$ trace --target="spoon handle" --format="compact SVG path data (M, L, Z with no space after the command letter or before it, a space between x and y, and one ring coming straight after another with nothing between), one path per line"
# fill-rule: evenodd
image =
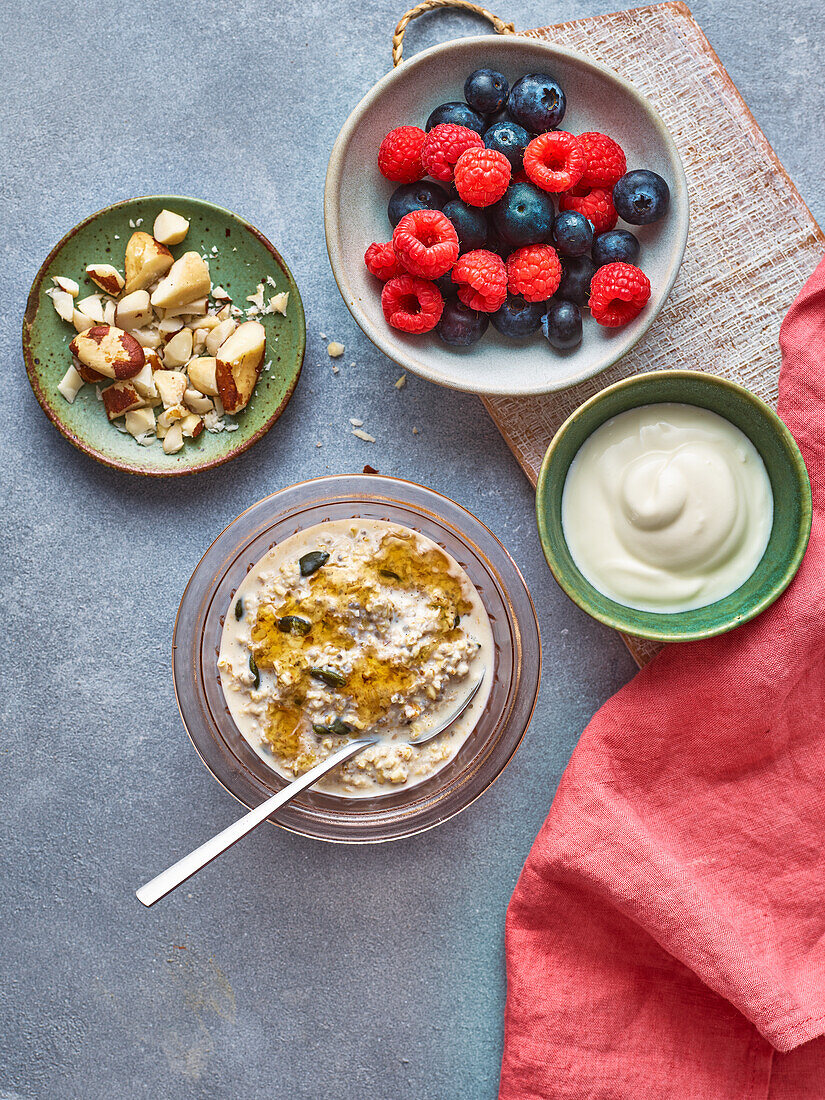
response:
M350 742L222 831L182 858L136 891L137 898L145 907L150 907L180 885L247 834L262 822L273 812L286 804L328 772L376 741L376 737L365 737Z

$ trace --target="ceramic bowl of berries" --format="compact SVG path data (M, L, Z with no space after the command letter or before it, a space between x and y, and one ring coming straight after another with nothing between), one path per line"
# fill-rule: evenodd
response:
M346 304L369 339L400 366L439 384L482 394L541 394L571 386L617 362L651 327L675 282L684 253L689 223L687 183L672 136L650 103L627 80L583 55L538 40L508 35L463 38L424 51L383 77L347 118L331 153L325 188L325 234L333 273Z

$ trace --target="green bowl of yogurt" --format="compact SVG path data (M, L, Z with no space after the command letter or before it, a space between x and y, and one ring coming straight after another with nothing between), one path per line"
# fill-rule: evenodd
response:
M612 384L579 407L558 430L544 458L537 487L537 521L544 554L556 580L571 599L592 617L627 634L659 641L689 641L721 634L760 614L785 590L799 567L808 542L812 516L810 483L801 453L786 426L766 404L736 383L700 372L677 370L646 373Z

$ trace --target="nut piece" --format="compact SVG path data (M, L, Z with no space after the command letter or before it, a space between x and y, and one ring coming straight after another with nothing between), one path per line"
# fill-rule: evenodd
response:
M153 237L163 245L176 245L184 239L189 229L189 222L180 215L164 208L155 220L153 228Z
M196 413L202 416L211 411L214 407L212 400L194 389L186 389L184 396L184 402L187 408Z
M138 438L143 435L154 433L156 429L155 414L152 408L145 408L126 412L124 421L127 432L136 438Z
M52 300L54 308L60 318L68 323L72 323L74 313L75 309L73 296L67 291L60 289L55 289L48 293Z
M157 242L148 232L136 231L130 238L127 244L125 253L126 293L130 294L136 290L145 288L167 272L173 266L173 257L168 248Z
M86 265L86 272L90 279L104 291L113 296L118 296L125 286L125 280L112 264L104 263Z
M131 334L145 349L156 349L160 347L162 343L162 339L159 333L153 328L134 328Z
M90 328L95 326L96 322L86 314L74 309L72 317L72 323L78 333L84 332Z
M127 412L144 407L146 402L137 391L131 381L120 381L106 388L101 395L108 418L111 421L123 415Z
M211 280L208 267L197 251L189 251L173 263L169 272L162 280L152 295L151 302L156 308L171 309L178 306L190 303L209 294L211 287Z
M285 316L288 305L289 291L281 292L270 297L269 302L270 310L274 313L279 313Z
M150 366L153 372L159 370L163 369L163 364L159 354L156 350L144 347L144 352L145 360Z
M217 351L216 380L218 391L226 412L231 414L236 413L247 405L259 376L265 353L266 339L265 329L258 321L247 321L239 326Z
M170 308L164 311L164 319L186 316L191 317L202 317L207 313L208 305L208 298L205 296L194 301Z
M163 352L163 362L165 368L172 369L184 366L192 356L193 340L193 331L187 328L181 328L167 343Z
M85 382L74 366L70 366L59 384L58 383L57 389L69 403L73 403L77 395Z
M76 309L83 314L91 319L98 324L104 324L104 315L102 303L98 294L93 294L76 302Z
M195 439L200 435L204 427L204 423L201 416L191 413L180 421L183 438L190 438Z
M203 395L216 396L219 392L217 387L216 376L217 361L215 357L198 357L190 361L187 368L190 384Z
M152 365L147 359L141 371L131 379L132 383L139 394L146 399L157 399L159 396L156 385L154 381Z
M216 327L212 329L205 341L206 349L210 356L215 356L219 348L237 328L237 324L231 317L220 322Z
M103 309L104 324L114 325L116 316L117 306L116 302L109 298L105 303Z
M73 365L84 382L94 384L108 381L107 377L91 369L83 364L75 357L72 358Z
M181 450L184 445L182 431L180 421L171 425L168 430L163 440L163 451L167 454L174 454Z
M79 284L73 279L61 276L53 276L52 281L59 289L70 294L73 298L78 296L79 292Z
M153 379L158 393L166 408L178 405L182 402L187 386L186 374L180 372L163 369L154 372Z
M119 328L130 331L136 328L142 328L153 320L153 315L148 292L142 289L128 294L116 305L116 324Z
M69 345L70 351L87 367L109 378L128 379L139 373L145 362L144 352L140 344L128 333L113 326L100 325L92 327L76 336Z

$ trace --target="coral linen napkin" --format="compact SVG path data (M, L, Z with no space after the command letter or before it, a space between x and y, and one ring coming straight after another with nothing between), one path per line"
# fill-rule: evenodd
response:
M821 262L783 322L779 412L802 450L812 480L814 513L811 541L799 573L783 597L756 620L723 637L667 648L596 714L579 742L508 907L506 934L508 987L500 1100L822 1100L825 1096L825 1038L825 1028L825 569L825 261Z

